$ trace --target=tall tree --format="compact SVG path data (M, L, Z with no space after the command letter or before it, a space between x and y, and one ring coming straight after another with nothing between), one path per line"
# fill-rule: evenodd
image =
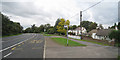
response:
M27 28L26 28L24 32L27 33L31 33L32 31L33 30L29 27Z
M95 23L91 23L89 26L89 30L87 31L90 31L94 29L96 29L97 25L97 23L93 22Z
M115 22L114 25L109 28L111 29L115 29L116 25L117 26Z
M57 30L57 26L60 21L60 19L59 17L55 23L54 28L54 32L57 33L58 33Z
M19 24L21 23L10 21L10 19L8 17L0 13L0 14L2 17L2 36L8 35L12 35L22 33L22 31L23 27Z
M101 23L99 26L100 29L104 29Z
M33 33L36 33L37 28L34 23L32 26L31 24L31 28Z
M39 32L44 32L44 25L40 25L39 29L38 27Z
M78 26L74 25L72 26L73 30L77 28L77 27Z
M50 27L50 24L45 24L44 27L46 33L47 31Z
M65 35L66 33L66 28L65 30L64 25L68 25L69 27L70 21L68 19L65 23L65 19L62 18L58 24L57 28L58 30L57 31L61 34Z
M82 27L84 27L87 31L88 32L92 30L92 29L96 29L97 25L97 23L88 21L82 21L80 25L82 25ZM78 27L79 27L79 26L78 25Z
M117 26L118 30L120 30L120 23L119 21Z
M111 33L109 35L110 40L111 39L115 39L115 43L118 44L119 48L120 46L120 30L115 30L111 31Z

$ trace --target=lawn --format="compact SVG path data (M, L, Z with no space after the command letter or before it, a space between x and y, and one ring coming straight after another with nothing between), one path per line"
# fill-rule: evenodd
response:
M45 34L45 33L42 35L47 36L60 36L62 35L52 34Z
M58 38L54 37L53 39L52 37L52 40L61 45L67 46L67 39L65 38ZM81 44L77 42L69 40L68 39L69 44L68 42L68 46L86 46L88 45Z
M72 38L70 39L73 39L83 41L92 43L105 46L109 46L111 45L101 43L101 42L92 41L88 40L83 40Z

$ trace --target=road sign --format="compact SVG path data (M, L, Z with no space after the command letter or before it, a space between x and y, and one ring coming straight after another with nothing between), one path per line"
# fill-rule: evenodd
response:
M65 25L64 24L64 28L67 28L69 26Z

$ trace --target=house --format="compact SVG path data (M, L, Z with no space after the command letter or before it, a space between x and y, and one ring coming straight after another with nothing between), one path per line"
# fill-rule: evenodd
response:
M109 33L113 30L111 29L101 29L99 30L93 30L96 32L93 32L91 36L93 39L106 40L111 40L108 35L109 35ZM91 30L90 32L92 32Z
M97 33L97 29L95 29L91 30L88 34L88 35L93 36L91 35Z
M81 30L80 32L81 28L79 27L74 30L70 30L67 32L71 32L76 34L74 35L80 35L81 33L80 34ZM84 34L88 32L86 30L83 26L82 28L82 33Z

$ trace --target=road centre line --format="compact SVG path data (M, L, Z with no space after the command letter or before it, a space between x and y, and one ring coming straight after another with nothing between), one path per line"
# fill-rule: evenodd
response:
M0 52L4 51L11 48L20 44L36 36L36 33L34 36L23 41L13 45L4 49L0 50Z

